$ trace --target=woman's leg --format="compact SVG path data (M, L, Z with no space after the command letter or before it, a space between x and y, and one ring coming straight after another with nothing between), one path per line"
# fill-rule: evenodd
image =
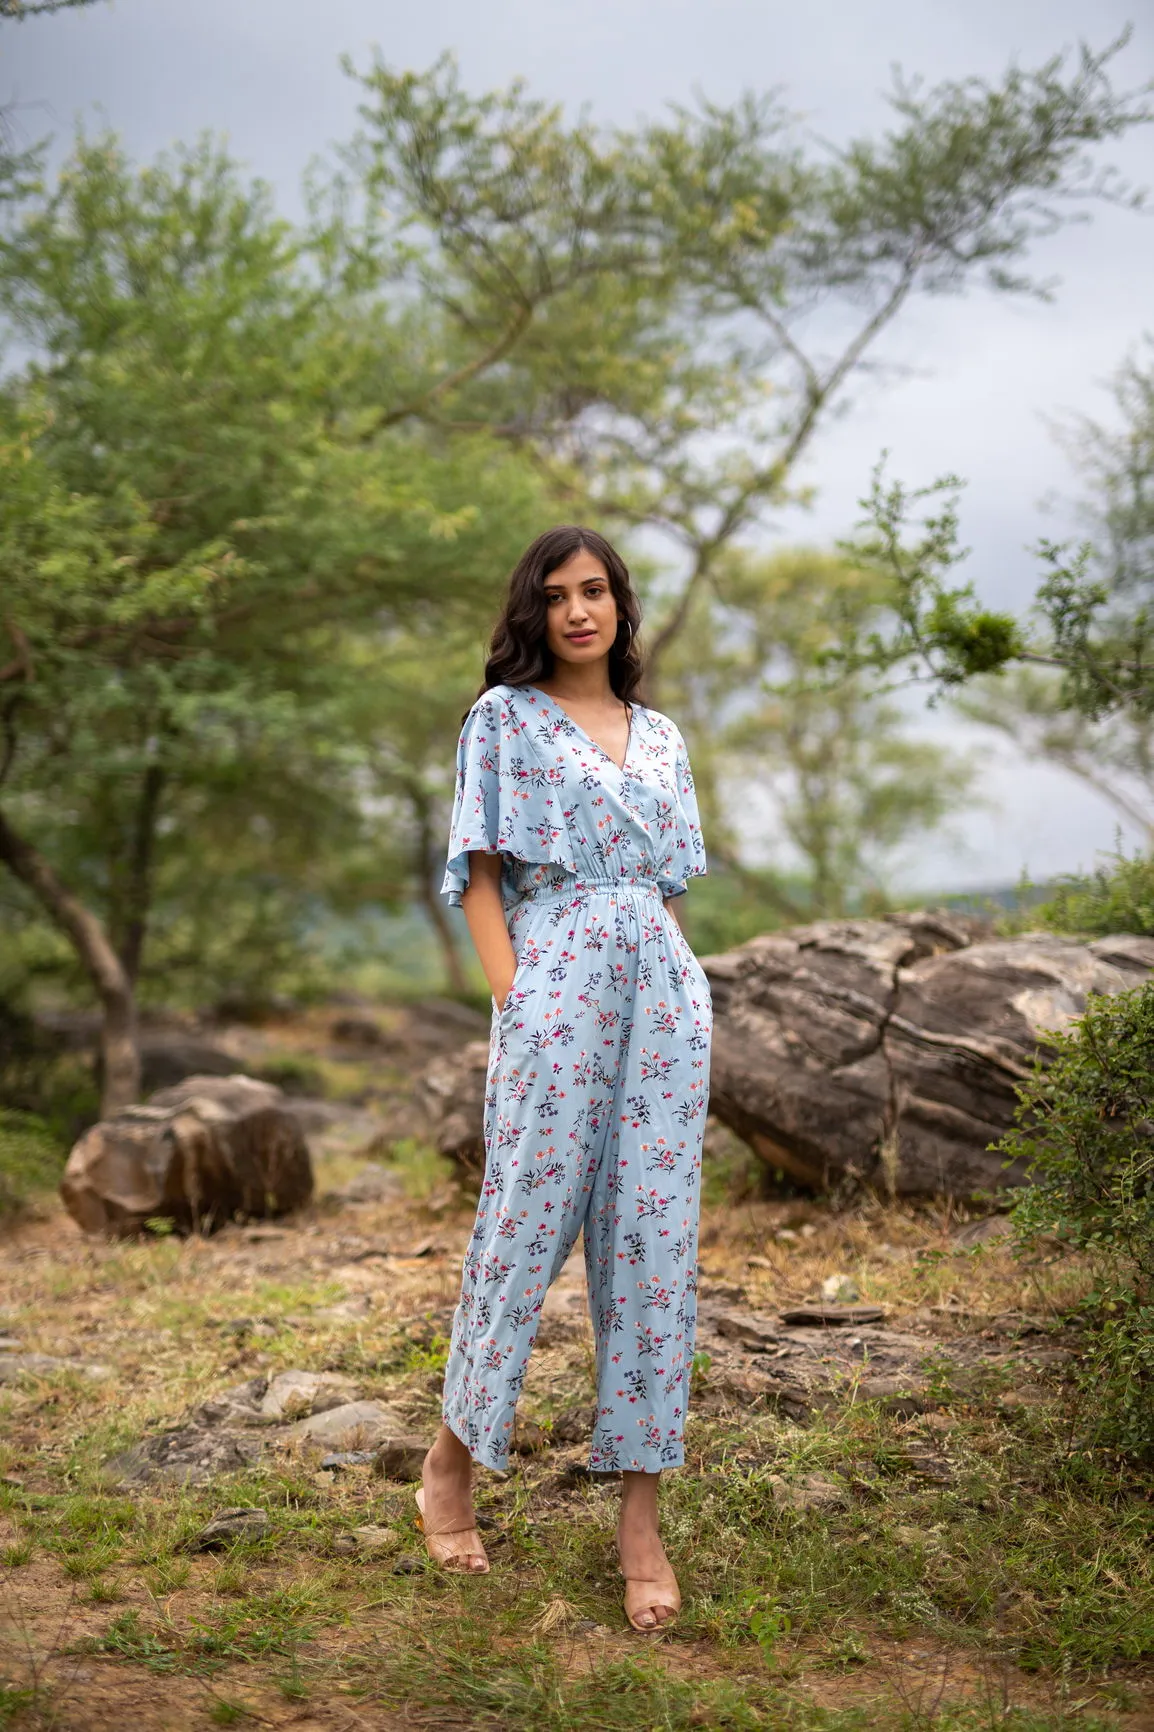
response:
M468 1448L443 1423L423 1463L421 1511L425 1535L431 1555L438 1561L458 1567L469 1573L484 1573L488 1568L488 1561L475 1524L472 1483L472 1460Z
M623 1472L621 1504L617 1530L617 1545L622 1572L627 1582L625 1608L633 1627L643 1630L658 1630L675 1616L680 1607L680 1596L675 1575L664 1550L659 1533L658 1502L659 1473L631 1472Z

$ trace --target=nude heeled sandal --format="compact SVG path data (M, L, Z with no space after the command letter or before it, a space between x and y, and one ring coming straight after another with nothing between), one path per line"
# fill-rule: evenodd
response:
M681 1595L676 1583L667 1580L624 1577L625 1583L624 1609L628 1620L633 1629L643 1634L655 1634L668 1629L673 1625L681 1608ZM651 1624L638 1622L639 1615L647 1612L652 1614L654 1620ZM667 1614L663 1620L659 1614L663 1612Z
M449 1570L472 1575L490 1573L490 1565L476 1526L455 1530L436 1530L431 1532L425 1527L424 1488L419 1486L414 1494L417 1507L416 1525L424 1538L427 1553L432 1560ZM475 1544L452 1547L445 1542L463 1537L473 1540ZM444 1542L438 1545L433 1542Z

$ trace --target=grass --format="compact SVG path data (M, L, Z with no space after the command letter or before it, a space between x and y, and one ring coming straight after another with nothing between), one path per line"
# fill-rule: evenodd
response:
M666 1478L662 1518L686 1602L675 1632L648 1645L624 1628L613 1548L614 1485L560 1478L554 1450L516 1460L508 1477L483 1476L478 1497L494 1572L481 1583L428 1568L411 1525L411 1488L353 1473L321 1476L306 1456L280 1455L211 1488L154 1487L129 1495L106 1481L103 1458L228 1383L290 1364L343 1367L420 1431L432 1430L467 1209L445 1213L442 1178L419 1149L405 1147L411 1201L306 1217L280 1240L249 1244L241 1234L125 1245L86 1244L61 1222L25 1223L20 1246L50 1245L52 1254L7 1263L11 1326L38 1351L74 1351L115 1364L117 1377L97 1384L73 1376L10 1386L1 1397L0 1516L0 1606L19 1606L31 1652L99 1656L126 1683L162 1679L174 1727L275 1722L276 1704L346 1700L361 1722L572 1732L693 1727L827 1729L1122 1728L1151 1696L1154 1641L1153 1487L1105 1451L1084 1448L1077 1417L1052 1379L1018 1405L1004 1367L952 1365L946 1338L927 1360L936 1410L904 1419L847 1383L835 1403L803 1425L727 1395L724 1364L703 1352L696 1366L686 1470ZM1052 1260L1024 1270L1003 1248L959 1255L950 1248L951 1214L900 1208L837 1216L807 1203L767 1202L746 1189L735 1161L730 1194L711 1201L705 1219L705 1279L740 1284L761 1311L814 1292L829 1272L847 1273L895 1315L984 1318L1029 1311L1033 1328L1060 1332L1062 1310L1083 1277L1076 1265ZM521 1411L541 1425L593 1396L588 1341L579 1329L534 1355ZM0 1729L51 1725L55 1674L29 1671L24 1647L0 1633ZM257 1505L270 1513L268 1532L207 1556L188 1549L200 1526L224 1505ZM447 1253L397 1264L348 1261L359 1245L441 1236ZM831 1508L795 1510L781 1493L816 1476L833 1487ZM325 1321L311 1314L358 1290L373 1300L367 1319ZM383 1549L347 1554L342 1536L368 1522L391 1530ZM224 1319L266 1319L273 1331L251 1339L222 1331ZM945 1478L926 1478L926 1452L949 1464Z

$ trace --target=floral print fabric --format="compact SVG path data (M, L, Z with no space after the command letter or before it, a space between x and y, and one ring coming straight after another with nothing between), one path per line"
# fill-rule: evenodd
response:
M468 882L469 852L500 852L502 893L518 966L505 1007L493 1010L485 1112L486 1166L475 1225L467 1252L445 1383L444 1419L479 1462L505 1466L514 1416L546 1292L584 1228L584 1249L597 1356L598 1412L589 1461L595 1470L655 1470L680 1464L696 1315L696 1239L712 1016L707 980L664 902L706 867L689 759L678 729L659 712L634 705L625 762L620 768L550 697L534 688L498 686L477 700L463 727L444 890L455 905Z

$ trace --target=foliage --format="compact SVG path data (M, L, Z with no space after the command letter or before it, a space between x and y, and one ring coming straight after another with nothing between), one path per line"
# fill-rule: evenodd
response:
M1073 217L1072 194L1137 204L1141 199L1096 161L1096 147L1151 120L1149 90L1115 91L1109 70L1126 37L1102 51L1007 71L1000 83L969 79L928 87L898 80L891 97L895 123L879 138L860 138L836 154L809 144L779 97L749 94L728 108L703 102L632 130L605 130L527 97L523 85L471 98L447 55L425 74L395 73L379 60L364 76L363 130L349 158L368 196L349 256L362 282L368 261L420 303L445 310L447 355L438 367L411 370L410 391L380 406L381 423L423 417L441 426L482 426L535 451L561 488L589 499L602 516L659 529L678 556L663 585L661 617L649 643L651 665L685 629L698 591L708 587L720 556L790 493L796 465L878 341L914 295L956 293L979 281L1000 292L1045 292L1023 269L1031 243ZM824 332L846 330L833 355L824 353Z
M1131 858L1124 853L1119 841L1108 862L1099 864L1090 876L1062 875L1051 897L1031 910L1031 924L1042 924L1055 930L1087 937L1097 937L1124 932L1154 938L1154 854L1137 852Z
M789 895L778 871L761 876L775 881L777 906L792 919L846 915L869 898L885 900L884 883L895 855L909 838L932 829L971 791L973 770L961 756L912 735L906 715L878 694L874 677L853 670L831 680L825 670L831 651L849 656L885 615L892 585L877 574L815 549L797 548L762 557L732 554L714 580L714 600L693 622L692 643L671 656L667 676L679 685L677 711L703 742L694 773L705 796L712 849L732 871L737 849L727 818L739 809L748 817L758 804L771 819L773 834L796 850L806 882L802 895Z
M1038 1057L1031 1078L1020 1087L1015 1126L996 1145L1008 1158L1024 1160L1033 1183L1022 1192L1013 1212L1019 1242L1027 1248L1049 1233L1088 1258L1096 1283L1085 1307L1088 1347L1082 1375L1089 1409L1096 1417L1101 1439L1154 1460L1154 982L1115 996L1090 994L1084 1014L1071 1032L1053 1036L1055 1052L1048 1066Z
M35 1115L0 1107L0 1223L19 1213L37 1193L54 1188L63 1172L65 1150L51 1128Z

